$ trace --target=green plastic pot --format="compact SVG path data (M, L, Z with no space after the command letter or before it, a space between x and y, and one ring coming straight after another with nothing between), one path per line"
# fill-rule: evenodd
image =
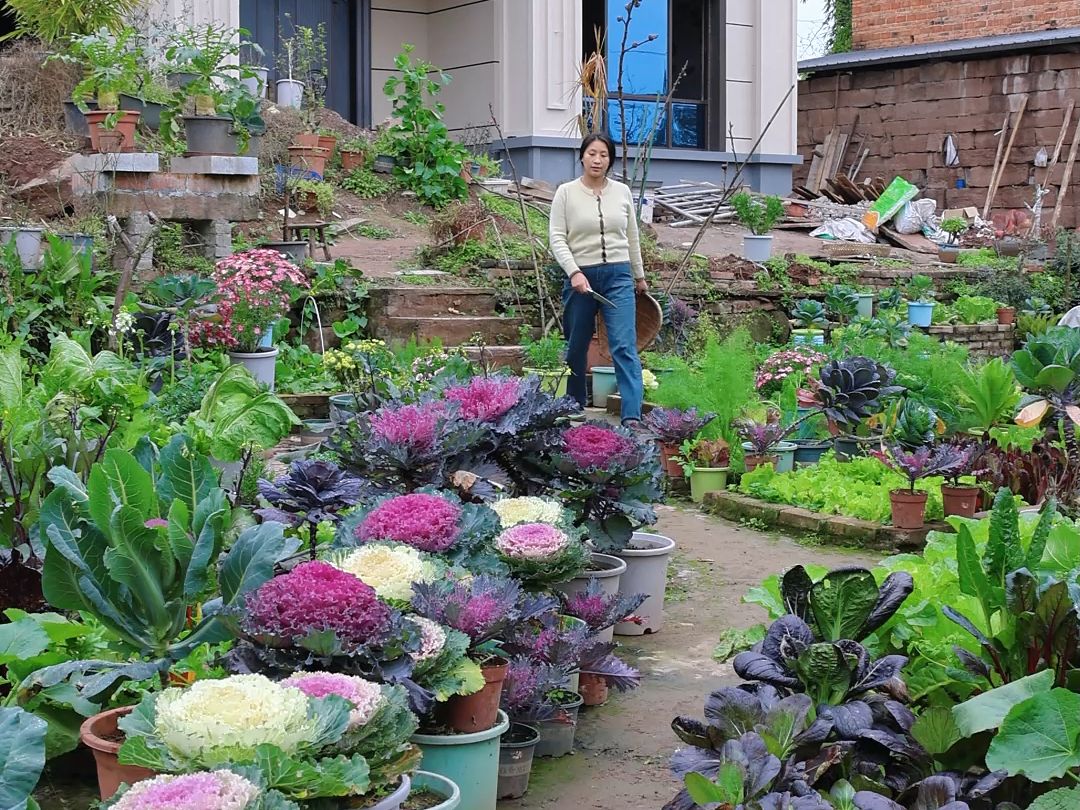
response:
M412 788L417 789L426 789L442 797L444 801L430 810L457 810L461 803L461 792L457 785L451 780L441 775L425 771L418 771L412 775Z
M527 367L522 370L527 375L535 375L541 379L541 389L555 397L559 398L567 395L567 391L569 376L569 371L565 368L561 370L537 369Z
M460 806L469 810L496 810L500 747L500 737L509 727L510 723L507 714L500 709L497 723L493 728L470 734L414 734L410 739L422 750L422 770L445 777L457 785L461 793Z
M691 497L693 502L702 503L707 492L720 491L726 489L729 467L722 468L695 468L690 478Z
M617 392L617 385L614 366L593 366L591 370L592 378L593 406L599 408L605 408L609 396Z

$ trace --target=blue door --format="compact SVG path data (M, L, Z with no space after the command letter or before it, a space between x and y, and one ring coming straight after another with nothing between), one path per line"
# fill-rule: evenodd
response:
M316 69L310 77L300 77L307 85L325 88L326 107L334 110L347 120L363 125L370 125L370 0L240 0L240 25L250 32L250 38L264 49L263 64L271 69L269 79L272 89L279 76L276 68L280 37L292 35L296 26L305 26L317 31L321 25L325 33L326 60L325 69Z

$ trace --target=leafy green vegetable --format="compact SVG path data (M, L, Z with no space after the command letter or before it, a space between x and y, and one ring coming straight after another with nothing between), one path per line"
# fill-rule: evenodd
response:
M1011 710L1018 704L1035 695L1050 691L1053 685L1054 675L1049 669L988 691L954 707L951 712L958 731L964 737L970 737L980 732L998 728Z
M45 762L45 745L46 725L44 721L18 708L0 708L0 807L18 809L37 805L30 796L36 786Z
M1002 769L1012 775L1023 774L1033 782L1044 782L1064 776L1067 771L1080 765L1080 695L1063 688L1057 688L1050 691L1035 695L1013 707L1006 716L997 735L991 744L986 759L987 767L993 770Z

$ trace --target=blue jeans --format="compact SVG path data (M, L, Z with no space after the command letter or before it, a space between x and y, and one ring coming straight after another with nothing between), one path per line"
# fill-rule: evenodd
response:
M568 278L563 286L564 330L567 342L567 363L571 372L568 384L568 394L584 407L587 395L586 377L588 348L595 330L596 314L599 309L603 317L621 400L621 417L623 421L640 419L643 394L642 369L636 346L636 298L631 268L628 263L614 263L581 268L593 290L610 300L616 307L599 304L591 295L575 293Z

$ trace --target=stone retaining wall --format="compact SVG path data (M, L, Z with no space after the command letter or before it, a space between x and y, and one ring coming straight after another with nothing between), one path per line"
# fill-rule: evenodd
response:
M968 325L964 324L932 326L921 330L940 340L946 340L966 346L972 356L986 357L1011 355L1015 348L1015 325L1004 325L992 322Z

